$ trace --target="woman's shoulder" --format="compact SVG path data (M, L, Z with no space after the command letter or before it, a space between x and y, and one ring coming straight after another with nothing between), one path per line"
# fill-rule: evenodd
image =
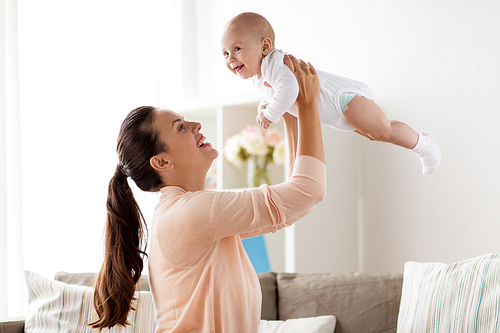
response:
M212 208L216 195L213 191L204 191L190 192L176 186L171 186L161 189L161 195L155 210L153 219L156 220L158 225L162 225L162 228L176 228L180 226L186 226L186 223L192 223L196 224L204 220L210 219Z
M218 195L218 191L208 190L203 190L194 192L192 191L188 191L178 186L167 186L160 190L161 195L158 203L157 210L163 208L171 211L184 212L191 211L194 213L201 211L206 211L212 204Z

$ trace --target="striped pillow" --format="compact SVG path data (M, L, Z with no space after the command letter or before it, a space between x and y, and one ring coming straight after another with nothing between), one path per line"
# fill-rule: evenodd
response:
M442 263L428 263L406 262L404 269L403 286L398 321L397 332L500 332L500 254L489 254L447 265Z
M92 329L88 324L98 318L93 306L93 288L66 284L58 281L49 280L28 270L25 275L28 292L29 304L25 324L25 332L69 332L73 333L88 332L98 332ZM153 333L155 329L155 313L151 292L136 292L134 306L138 310L129 312L128 320L131 325L125 327L115 326L110 329L103 329L102 332L126 333L139 332Z

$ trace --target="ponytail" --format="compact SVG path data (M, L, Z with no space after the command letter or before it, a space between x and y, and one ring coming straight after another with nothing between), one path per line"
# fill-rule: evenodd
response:
M94 328L100 329L117 325L124 326L128 324L127 319L128 312L133 309L131 303L134 299L135 285L139 280L143 267L143 258L147 255L142 249L142 242L144 234L145 224L144 218L129 186L122 168L119 164L109 184L107 202L107 214L105 234L105 252L104 261L95 283L94 306L100 319L90 324Z
M143 258L147 256L143 242L147 229L144 217L128 183L128 176L132 179L142 191L157 191L164 185L159 175L149 164L150 157L167 150L152 125L156 109L152 107L141 107L130 112L121 126L117 149L120 161L109 183L107 201L107 214L105 232L105 247L104 260L95 283L94 298L94 306L98 315L99 319L89 324L94 329L110 328L116 325L126 326L128 313L132 308L136 283L139 281L143 268Z

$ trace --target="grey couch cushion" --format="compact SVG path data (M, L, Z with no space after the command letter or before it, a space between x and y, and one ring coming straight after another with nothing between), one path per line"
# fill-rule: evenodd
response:
M279 319L284 320L293 318L310 317L324 315L334 315L337 319L337 325L335 333L343 333L396 332L397 326L397 320L402 287L402 274L379 274L357 273L321 274L293 274L281 273L277 275Z
M265 273L258 273L258 275L262 291L262 306L261 319L268 320L278 320L278 310L276 276L278 274L271 272L267 272Z
M9 319L0 321L0 333L24 333L24 318L22 319Z

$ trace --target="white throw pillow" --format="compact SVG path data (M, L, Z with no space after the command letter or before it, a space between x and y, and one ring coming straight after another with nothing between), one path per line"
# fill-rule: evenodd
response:
M404 269L403 286L398 321L398 327L397 332L403 333L410 332L497 332L500 328L500 254L489 254L447 265L442 263L428 263L406 262Z
M285 321L273 321L261 320L258 332L259 333L330 333L334 332L336 324L336 318L333 316L327 315L329 316L323 316L295 319L289 319Z
M25 332L67 332L76 333L85 332L92 333L98 330L92 330L88 323L93 322L98 318L93 306L93 288L66 284L58 281L49 280L28 270L25 275L29 299L29 304L25 324ZM135 293L136 301L132 302L136 311L130 311L128 318L130 324L125 327L115 326L110 329L103 329L102 332L125 333L140 332L153 333L155 329L155 311L151 292L140 291Z

